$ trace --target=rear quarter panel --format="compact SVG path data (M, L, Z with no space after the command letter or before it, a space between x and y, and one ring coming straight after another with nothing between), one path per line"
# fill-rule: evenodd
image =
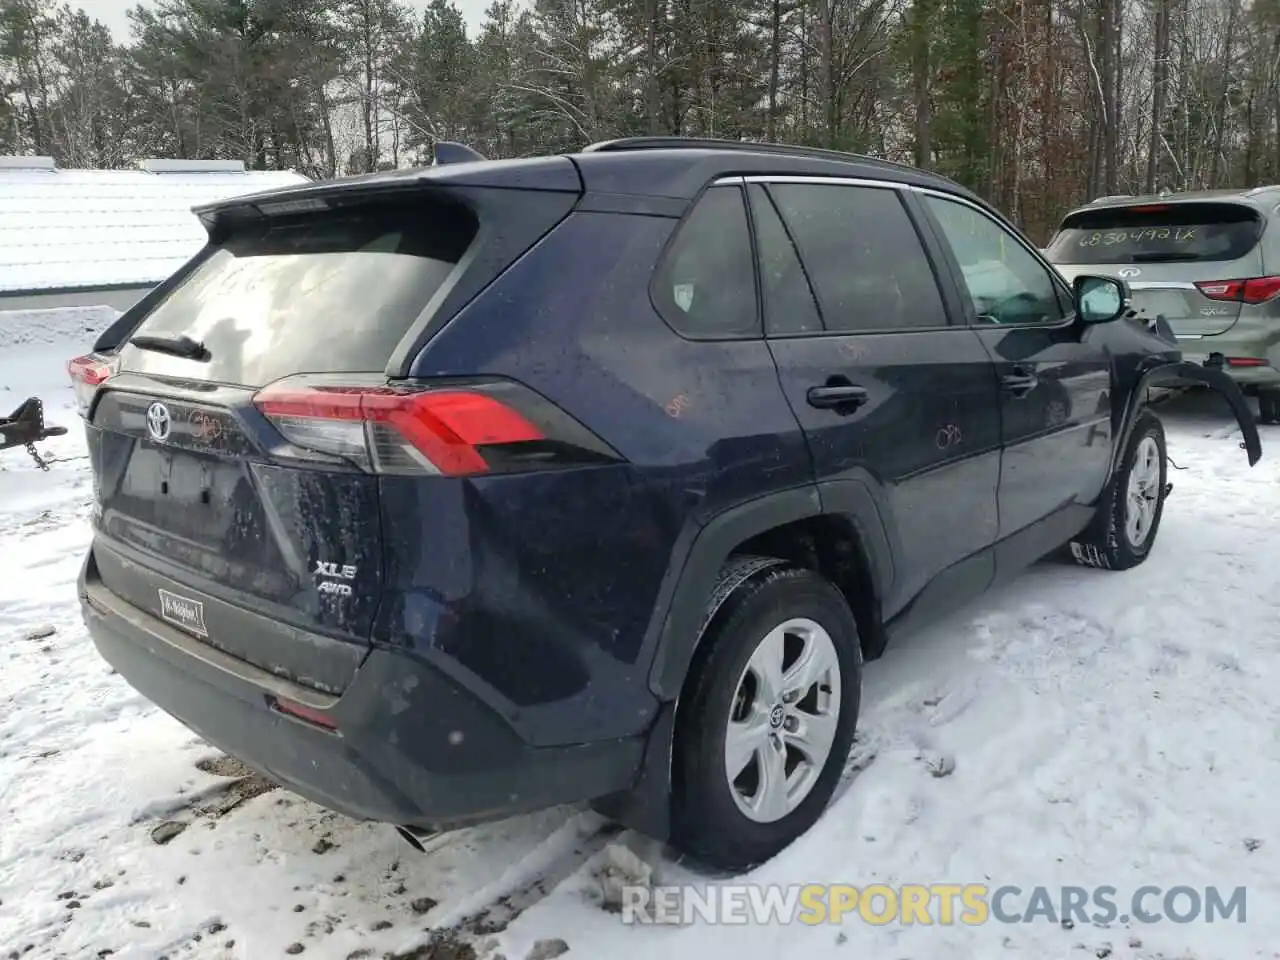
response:
M692 342L681 338L660 319L648 297L651 271L678 221L665 217L579 212L572 214L436 335L411 368L415 377L491 375L518 379L570 413L626 457L626 465L466 481L444 499L418 504L442 529L429 546L412 530L388 529L389 619L426 624L428 629L403 629L400 636L478 690L504 704L534 742L567 742L590 737L636 733L651 720L656 703L647 685L654 608L670 569L702 524L722 510L768 492L812 483L807 447L779 386L776 370L764 341ZM430 497L384 486L388 511L403 497Z

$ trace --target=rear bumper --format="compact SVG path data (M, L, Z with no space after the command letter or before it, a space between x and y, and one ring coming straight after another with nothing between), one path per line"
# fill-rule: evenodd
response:
M1229 366L1224 364L1220 369L1231 379L1242 386L1280 388L1280 370L1271 366ZM1183 353L1186 361L1217 368L1210 360L1210 354Z
M1247 335L1234 335L1229 331L1223 334L1180 340L1179 345L1185 361L1197 364L1215 366L1221 361L1223 372L1238 384L1254 387L1280 387L1280 348L1255 334ZM1249 366L1232 366L1225 363L1227 358L1265 361L1265 365Z
M408 654L373 649L341 696L333 697L276 677L193 638L117 597L91 575L91 558L81 573L79 589L84 620L99 652L136 690L212 744L310 800L354 818L440 829L486 821L564 803L587 801L626 790L633 784L643 759L644 737L592 742L574 746L534 748L521 741L507 722L435 669ZM276 696L325 712L338 726L335 733L271 709Z

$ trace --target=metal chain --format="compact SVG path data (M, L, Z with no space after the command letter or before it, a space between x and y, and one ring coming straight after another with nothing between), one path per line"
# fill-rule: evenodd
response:
M27 443L25 448L29 455L40 470L47 472L51 469L51 465L58 463L64 463L90 459L87 455L67 457L46 458L39 453L35 447L34 443Z
M48 472L50 469L50 465L40 454L37 450L33 442L25 445L26 450L38 468L43 471Z

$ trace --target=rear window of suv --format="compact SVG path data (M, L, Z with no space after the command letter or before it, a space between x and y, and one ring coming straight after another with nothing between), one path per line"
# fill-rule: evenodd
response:
M1048 250L1049 260L1063 264L1094 264L1223 261L1235 260L1246 255L1255 247L1261 234L1263 222L1260 212L1245 204L1197 202L1141 205L1077 212L1066 219Z
M476 236L477 224L471 212L455 204L400 201L395 208L385 205L260 222L230 236L144 318L132 334L164 338L190 337L206 346L209 360L201 362L128 345L121 357L127 370L246 386L260 386L290 374L376 372L384 369L395 347L452 272Z

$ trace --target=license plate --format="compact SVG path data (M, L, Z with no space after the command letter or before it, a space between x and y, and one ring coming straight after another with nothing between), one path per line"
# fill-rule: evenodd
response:
M162 618L191 633L207 638L208 634L205 622L203 603L160 588L159 593Z
M1139 294L1135 294L1134 305L1138 307L1140 313L1151 318L1160 314L1167 318L1174 317L1184 317L1190 314L1186 297L1180 293L1167 291L1154 292L1150 291L1143 291Z

